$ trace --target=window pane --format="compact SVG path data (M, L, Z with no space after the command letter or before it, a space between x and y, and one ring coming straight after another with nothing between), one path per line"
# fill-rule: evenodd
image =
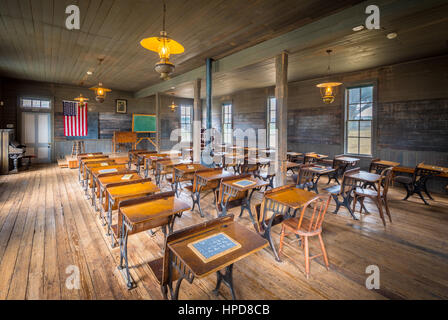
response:
M360 118L360 106L359 104L355 104L353 105L349 105L349 115L348 120L359 120Z
M42 100L41 103L41 108L50 108L50 101L48 101Z
M371 154L371 139L369 138L361 138L360 141L360 154L364 154L369 155Z
M371 126L371 122L369 121L360 121L360 137L371 138L371 133L372 129Z
M347 136L350 137L358 137L359 131L359 122L357 121L348 121L347 128Z
M367 87L362 87L361 90L361 102L373 102L373 87L371 86Z
M31 107L32 105L32 101L29 99L22 99L22 106L25 107Z
M32 100L32 104L33 108L40 108L40 100Z
M361 116L363 120L372 120L372 104L368 103L370 104L362 104L361 111Z
M358 138L347 138L347 152L350 153L354 154L358 154Z
M352 88L354 89L349 89L349 103L359 103L360 101L360 89L358 88Z

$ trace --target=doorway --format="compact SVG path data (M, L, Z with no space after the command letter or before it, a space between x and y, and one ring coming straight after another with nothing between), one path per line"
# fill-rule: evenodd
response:
M22 117L21 143L26 145L26 155L34 155L35 158L34 162L41 163L50 163L51 161L52 148L51 139L51 113L22 112L21 119Z

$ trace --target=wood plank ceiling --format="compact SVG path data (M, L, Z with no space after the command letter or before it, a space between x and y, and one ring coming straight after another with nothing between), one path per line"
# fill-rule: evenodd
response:
M0 0L0 75L23 79L90 86L99 81L112 88L133 92L160 81L153 68L158 56L142 48L138 43L142 38L158 35L162 24L162 1L102 0ZM203 65L206 57L218 59L297 28L360 2L356 0L331 1L325 0L288 0L284 1L264 0L167 0L167 30L169 35L184 45L187 52L172 59L176 67L176 74L181 74ZM78 5L81 13L81 30L71 30L65 29L65 8L72 3ZM88 70L95 72L90 78L85 75ZM104 58L103 64L99 67L97 58Z

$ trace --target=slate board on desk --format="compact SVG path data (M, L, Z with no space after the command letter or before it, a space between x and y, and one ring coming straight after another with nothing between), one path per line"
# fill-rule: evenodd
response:
M241 248L240 244L225 234L221 232L188 244L188 247L205 263L209 262L229 253Z
M239 181L233 183L233 185L243 188L251 186L255 184L256 184L256 182L249 180L245 179L247 180L243 180Z

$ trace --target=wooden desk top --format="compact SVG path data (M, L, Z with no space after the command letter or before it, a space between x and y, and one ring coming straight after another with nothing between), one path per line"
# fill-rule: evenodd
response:
M322 159L329 158L327 157L329 156L320 154L312 153L308 153L304 155L307 157L309 157L318 159Z
M367 182L374 183L378 182L381 178L381 175L376 174L365 171L358 171L360 172L350 174L349 177L361 181Z
M377 161L373 162L375 163L389 167L397 167L401 164L397 162L395 162L384 160L379 160L381 161Z
M318 195L312 192L300 189L294 186L290 186L292 187L288 188L267 194L266 193L265 198L272 200L295 210L303 206L304 204L318 196Z
M129 162L129 158L127 156L125 157L117 157L109 158L115 161L115 163L120 164L127 164Z
M335 171L337 170L331 167L327 166L312 165L312 166L304 168L306 169L304 170L309 170L317 174L327 174Z
M119 172L109 175L101 177L98 177L98 182L101 188L103 188L109 184L130 181L140 180L142 178L134 171L135 172L128 171L130 172L123 171L119 171ZM132 177L128 180L122 180L122 177L127 174L132 174Z
M120 212L125 215L128 221L133 225L144 223L149 220L157 218L161 218L173 215L191 209L190 205L178 199L173 196L165 198L158 199L133 205L126 206L120 208Z
M197 278L203 278L232 264L268 246L268 241L260 236L260 235L233 221L229 221L228 223L222 224L213 228L209 228L195 232L192 236L188 236L168 243L169 248L191 271ZM219 233L224 233L241 245L241 247L220 257L205 263L188 247L190 243Z
M302 164L293 162L287 161L285 162L286 164L287 169L294 168L296 168L300 166Z
M140 183L138 182L134 184L122 185L124 186L107 187L106 190L109 195L112 199L130 197L134 197L147 195L147 194L159 192L160 190L153 182L147 181L146 182Z
M205 165L194 163L190 163L192 164L180 164L175 166L175 169L181 172L182 174L193 173L197 171L206 170L210 169L210 168L203 166Z
M89 159L104 158L109 156L103 155L102 153L100 154L93 154L90 156L86 155L80 156L77 157L77 160L80 161L85 159Z
M350 163L356 162L361 160L358 158L350 157L346 156L342 156L335 159L345 162Z
M81 159L80 162L83 166L84 165L88 163L92 163L97 162L97 163L103 161L115 161L108 158L110 157L105 156L107 157L102 156L104 157L99 158L95 158Z
M147 157L155 156L158 155L153 152L143 152L141 153L136 154L137 158L141 158L143 159ZM163 154L163 156L167 156L167 154Z
M159 164L164 168L172 167L178 165L185 164L189 164L192 162L189 160L184 160L180 158L178 159L171 160L171 159L160 160L156 163Z
M259 179L250 177L244 177L246 178L242 178L228 181L224 181L222 182L223 184L231 187L239 191L239 192L253 189L265 186L269 184L269 183ZM234 184L238 182L243 180L247 180L251 181L256 182L256 183L246 187L241 187Z
M422 163L421 162L418 167L423 169L439 171L441 173L448 174L448 168L438 166L430 165Z
M292 152L287 152L287 155L294 156L302 156L303 154L304 153Z
M96 178L96 177L105 172L100 172L103 170L116 169L116 172L120 171L118 170L122 170L126 169L126 165L124 164L115 164L113 165L101 167L95 167L90 169L92 176Z
M103 167L107 167L115 164L115 160L101 160L103 161L95 162L91 162L87 163L84 165L86 170L90 172L92 168Z
M210 171L200 172L196 173L196 175L204 179L208 182L216 180L218 180L229 177L234 176L234 174L227 171L223 169L224 170L218 171Z

